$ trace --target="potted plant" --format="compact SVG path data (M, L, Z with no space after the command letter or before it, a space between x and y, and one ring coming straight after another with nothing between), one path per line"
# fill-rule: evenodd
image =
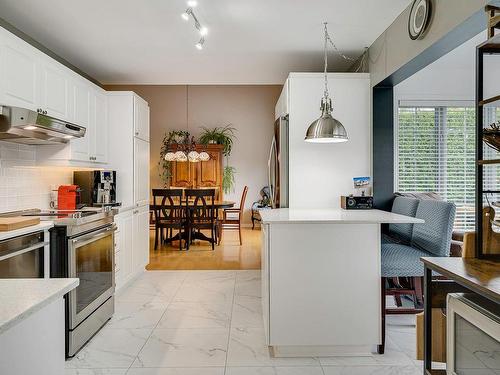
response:
M185 140L190 138L190 134L188 131L180 130L172 130L164 135L160 151L160 159L158 163L159 176L163 182L164 187L169 187L170 179L172 175L171 168L171 162L165 160L165 155L170 151L173 144L181 144L185 142Z
M234 142L236 129L229 124L223 127L217 127L210 129L206 127L202 127L202 132L199 139L199 143L204 145L211 144L219 144L224 146L222 152L226 159L226 165L223 171L222 190L227 194L234 190L236 169L229 165L229 157L231 153Z

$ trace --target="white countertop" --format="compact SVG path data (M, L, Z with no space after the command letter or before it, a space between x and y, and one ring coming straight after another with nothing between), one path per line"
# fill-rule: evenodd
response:
M24 234L37 232L38 231L48 230L49 228L53 227L53 222L51 221L41 221L39 224L26 227L14 230L8 231L4 231L0 232L0 241L3 240L10 238L16 237Z
M22 321L28 317L62 296L79 285L79 279L75 278L54 278L52 279L0 279L0 334Z
M367 210L320 209L294 209L284 208L282 209L268 209L259 211L263 223L293 223L297 224L302 223L304 224L319 223L360 224L383 223L424 223L424 220L375 209Z

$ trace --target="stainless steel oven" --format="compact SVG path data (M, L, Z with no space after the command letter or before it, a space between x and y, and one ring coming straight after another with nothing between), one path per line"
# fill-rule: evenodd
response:
M114 294L115 285L114 266L114 234L116 227L111 225L83 235L68 239L69 261L68 267L69 271L69 277L80 278L80 283L78 287L69 293L69 306L70 329L74 329L95 310Z
M114 252L115 236L114 211L106 209L99 211L83 211L66 218L57 220L54 227L50 230L51 238L50 244L51 248L50 265L52 277L74 277L80 279L79 286L65 296L66 304L66 357L73 357L85 344L111 317L114 312L115 267Z
M46 272L45 259L48 242L45 239L44 231L31 233L0 241L0 278L44 278Z

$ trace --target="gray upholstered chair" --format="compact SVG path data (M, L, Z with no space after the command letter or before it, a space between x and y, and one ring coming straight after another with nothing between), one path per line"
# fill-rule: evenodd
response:
M422 281L424 273L424 267L419 258L431 256L444 257L449 257L450 245L456 209L454 204L442 201L430 200L418 200L415 211L415 199L400 197L396 197L393 206L393 212L404 214L422 219L426 223L410 225L390 225L388 236L384 236L381 248L382 270L381 275L382 295L382 307L383 343L379 348L379 353L384 353L385 337L385 313L415 313L421 311L423 299L422 290ZM400 309L386 310L385 301L385 295L392 295L396 296L396 302L400 301L400 295L413 295L414 309ZM392 283L391 287L387 288L388 282ZM411 215L414 210L415 214Z

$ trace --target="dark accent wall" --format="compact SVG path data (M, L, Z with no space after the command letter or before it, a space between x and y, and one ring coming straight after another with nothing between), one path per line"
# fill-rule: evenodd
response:
M394 115L393 87L373 87L373 180L374 204L376 208L384 210L390 210L393 196L394 178Z

